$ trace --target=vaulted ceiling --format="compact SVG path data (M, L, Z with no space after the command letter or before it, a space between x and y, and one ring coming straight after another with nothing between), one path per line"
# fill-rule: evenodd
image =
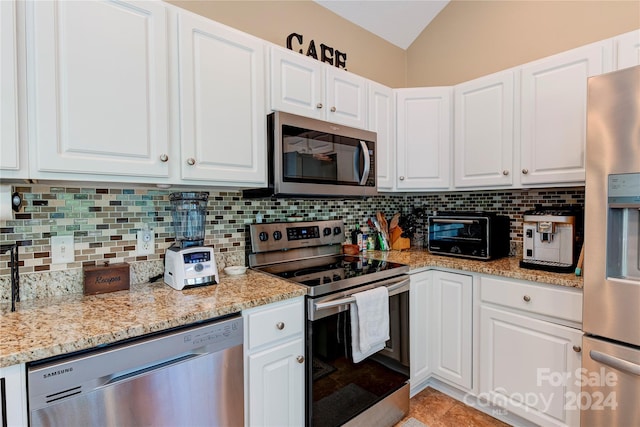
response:
M397 46L406 50L443 8L448 4L450 0L314 0L315 2L340 16Z

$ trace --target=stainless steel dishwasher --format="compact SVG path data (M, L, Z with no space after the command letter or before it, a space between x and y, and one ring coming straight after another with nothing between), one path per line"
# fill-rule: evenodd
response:
M243 384L243 320L238 314L229 318L149 336L71 356L32 364L28 368L28 395L31 426L214 426L240 426L244 425Z

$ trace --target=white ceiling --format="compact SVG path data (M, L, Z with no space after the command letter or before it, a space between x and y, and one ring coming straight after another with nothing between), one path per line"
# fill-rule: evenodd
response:
M449 0L314 0L315 2L357 25L403 49L407 49L426 27L449 2Z

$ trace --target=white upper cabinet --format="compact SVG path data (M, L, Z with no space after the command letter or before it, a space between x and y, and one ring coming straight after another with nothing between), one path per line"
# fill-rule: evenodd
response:
M272 46L270 50L270 57L271 82L270 91L271 109L275 111L282 111L318 119L324 118L324 96L322 72L322 64L317 61L283 48Z
M515 106L514 89L514 71L508 70L454 86L455 123L454 134L454 187L490 187L509 186L513 184L514 110Z
M1 1L0 6L0 131L0 177L5 178L26 178L28 174L28 167L26 159L27 153L24 135L21 135L20 124L19 120L21 103L19 102L21 85L24 81L18 77L18 31L20 31L17 18L18 3L14 1Z
M228 186L249 184L266 185L266 130L264 52L264 44L258 39L194 14L180 12L178 16L180 112L180 171L182 180L193 180Z
M369 130L377 133L376 154L376 171L377 187L379 191L389 191L394 189L395 183L395 149L396 145L395 138L395 106L393 90L392 89L374 82L369 82L368 105L368 116Z
M271 86L270 90L271 109L275 111L282 111L359 128L365 128L367 116L366 104L367 96L367 80L354 74L332 67L300 54L277 46L271 46Z
M636 31L629 32L613 38L614 46L614 69L618 70L638 65L640 65L640 30L634 30Z
M326 107L326 118L328 121L358 128L366 128L367 124L367 83L365 79L349 72L333 67L325 67Z
M583 183L585 178L586 110L587 102L587 78L612 70L610 62L612 42L608 41L592 44L524 65L521 69L521 135L520 178L523 186L532 184Z
M28 3L31 44L30 61L30 145L32 176L64 179L70 176L62 174L86 173L100 180L99 175L146 177L167 177L169 172L167 162L169 127L168 104L168 67L167 12L162 2L71 1L49 2Z
M449 188L450 184L451 141L452 89L448 87L434 87L428 88L396 89L397 124L397 151L396 190L403 191L445 190Z

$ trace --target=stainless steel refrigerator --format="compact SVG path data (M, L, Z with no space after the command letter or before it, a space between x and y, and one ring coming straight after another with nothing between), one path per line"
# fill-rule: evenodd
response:
M587 171L586 182L583 329L585 333L583 340L582 372L578 377L582 387L577 403L581 409L581 426L640 426L640 66L590 78L588 82L587 137Z

